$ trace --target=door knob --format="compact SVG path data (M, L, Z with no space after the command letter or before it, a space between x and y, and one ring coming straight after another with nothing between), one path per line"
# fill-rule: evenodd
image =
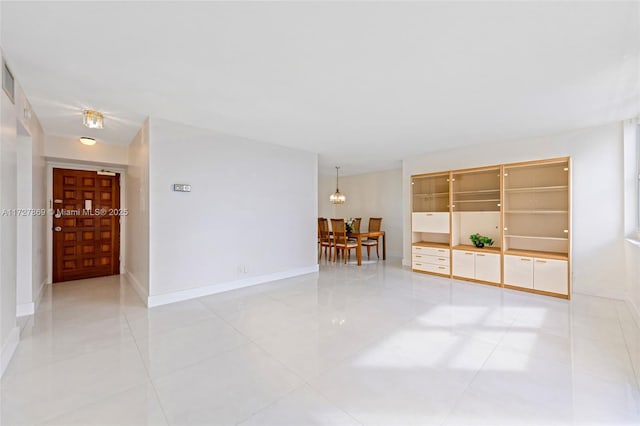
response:
M55 232L60 232L62 231L62 227L60 226L56 226L54 229Z

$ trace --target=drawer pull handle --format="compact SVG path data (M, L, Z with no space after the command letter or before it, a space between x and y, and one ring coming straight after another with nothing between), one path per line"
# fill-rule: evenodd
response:
M484 257L486 255L478 253L477 256L482 257Z
M442 258L438 258L438 260L442 261L446 261L448 259Z
M416 254L416 258L420 258L423 256L417 255Z
M445 252L447 251L443 250L439 249L438 252Z
M522 261L527 261L527 262L531 261L531 259L523 258L519 259Z
M417 267L418 266L423 266L421 265L423 264L419 263L416 262Z
M430 214L426 214L426 216L433 216L433 214L429 213Z
M465 252L465 255L473 255L473 253Z
M536 263L548 263L546 261L542 260L536 260Z
M442 269L447 269L444 267L440 266L437 268Z

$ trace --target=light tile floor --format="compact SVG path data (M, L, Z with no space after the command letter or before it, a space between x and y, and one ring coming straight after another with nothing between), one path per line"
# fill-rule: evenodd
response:
M322 263L321 272L147 310L123 278L119 276L59 284L48 287L36 315L23 324L22 342L2 381L1 425L292 425L640 425L640 330L624 302L575 294L571 302L409 272L396 261L366 263L362 266Z

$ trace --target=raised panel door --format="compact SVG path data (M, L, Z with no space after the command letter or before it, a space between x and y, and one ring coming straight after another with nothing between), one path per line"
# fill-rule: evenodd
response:
M94 171L71 170L55 168L53 172L53 282L57 282L110 275L119 274L120 216L120 199L119 176L100 175Z

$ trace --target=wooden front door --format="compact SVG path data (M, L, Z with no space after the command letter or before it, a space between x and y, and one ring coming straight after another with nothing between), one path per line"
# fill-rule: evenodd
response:
M122 213L120 209L120 192L119 175L112 176L99 174L94 171L69 170L55 168L53 174L53 282L57 282L119 274L120 220Z

